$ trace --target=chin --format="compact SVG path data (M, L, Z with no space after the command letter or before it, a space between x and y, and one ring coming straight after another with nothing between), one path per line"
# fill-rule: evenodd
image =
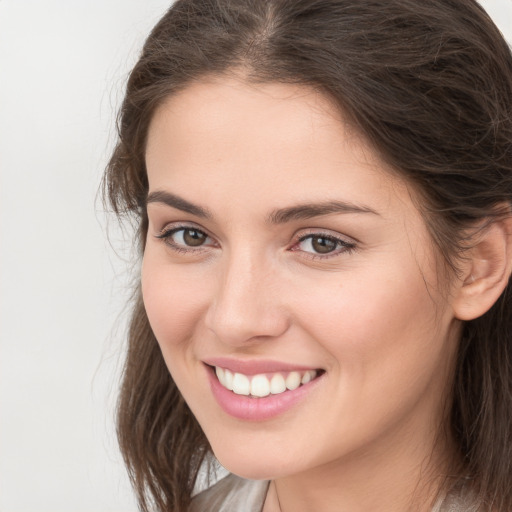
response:
M243 455L239 453L233 453L227 454L214 452L217 459L223 467L231 473L243 478L253 480L272 480L284 476L288 473L284 467L277 466L275 460L261 460L262 454L260 454L258 459L248 459Z
M270 468L266 466L259 466L236 463L232 465L226 465L221 462L222 466L230 472L240 477L251 480L273 480L279 477L281 475L276 475L272 472Z

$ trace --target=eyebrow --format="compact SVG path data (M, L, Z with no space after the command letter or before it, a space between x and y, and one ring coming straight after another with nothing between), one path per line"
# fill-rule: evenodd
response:
M202 218L211 219L212 217L211 213L206 209L200 206L194 204L174 194L164 191L155 191L148 194L146 204L153 203L161 203L166 205Z
M367 206L341 201L327 201L319 203L310 203L279 209L272 212L269 217L269 221L274 224L281 224L296 220L303 220L325 215L340 213L369 213L379 215L375 210Z
M318 203L307 203L289 207L274 210L268 217L268 221L272 224L282 224L296 220L303 220L325 215L344 213L367 213L379 215L376 211L369 207L364 205L359 205L343 201L327 201ZM209 219L213 218L212 214L206 209L167 191L158 190L148 194L146 203L161 203L171 207L202 218Z

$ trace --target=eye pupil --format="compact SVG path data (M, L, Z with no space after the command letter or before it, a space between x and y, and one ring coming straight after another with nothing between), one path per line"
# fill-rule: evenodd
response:
M183 232L183 239L186 245L191 246L199 246L204 243L206 239L206 235L198 230L192 229L188 229Z
M336 241L323 237L314 237L311 242L313 249L318 253L325 254L333 251L336 249L337 243Z

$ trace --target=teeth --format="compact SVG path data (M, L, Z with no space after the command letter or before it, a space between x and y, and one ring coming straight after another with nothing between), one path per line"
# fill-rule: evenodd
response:
M233 393L241 395L249 395L251 390L251 385L248 377L244 375L239 373L235 373L233 377L233 383L232 381L233 389Z
M215 367L215 371L218 379L225 387L225 371L223 368L219 367Z
M306 384L316 377L316 371L312 370L306 371L301 381L302 384Z
M258 397L264 397L270 395L270 384L268 378L264 375L257 375L252 378L251 383L251 395Z
M293 390L299 387L301 383L301 377L299 373L297 372L290 372L286 379L286 385L287 389L292 390Z
M281 374L277 373L272 378L270 382L270 392L273 394L278 394L284 392L286 389L286 385L284 377Z
M234 377L232 372L226 369L224 372L224 380L225 378L224 386L229 390L233 390L233 383Z
M289 390L295 390L301 385L307 384L316 377L317 373L315 370L309 370L304 372L292 371L285 377L280 373L275 373L270 380L266 375L262 374L256 375L251 378L241 373L233 373L229 370L217 367L215 369L217 377L222 386L234 392L235 394L262 398L272 394L279 394Z

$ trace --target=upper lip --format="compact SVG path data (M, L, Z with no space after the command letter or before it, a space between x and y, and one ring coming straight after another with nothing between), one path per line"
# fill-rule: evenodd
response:
M247 375L253 375L267 373L299 371L316 370L317 368L311 366L299 365L291 363L272 360L252 360L236 359L224 357L214 357L203 360L204 363L210 366L220 367L235 373L239 373Z

